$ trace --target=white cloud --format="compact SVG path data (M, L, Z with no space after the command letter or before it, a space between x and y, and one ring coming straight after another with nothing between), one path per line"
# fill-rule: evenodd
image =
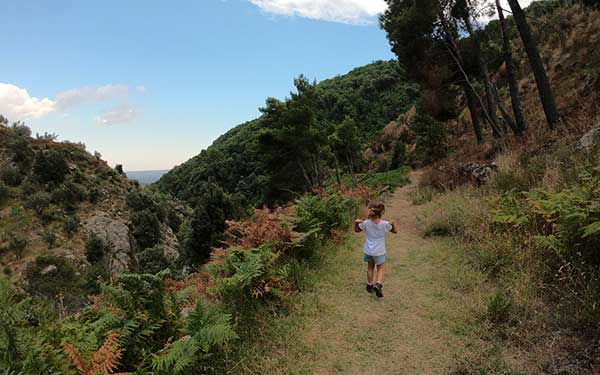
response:
M84 87L72 89L64 92L59 93L56 97L56 102L59 109L67 109L86 103L104 101L126 96L129 90L128 86L118 84L116 85L111 84L97 87Z
M56 103L48 98L40 99L30 96L27 90L23 89L11 84L5 83L0 83L0 114L2 114L10 120L13 121L42 117L56 110Z
M376 16L387 8L384 0L247 0L267 12L282 15L293 16L295 15L312 19L337 22L351 24L370 24L376 22Z
M147 92L147 88L143 85L138 85L136 88L136 90L140 93L145 93Z
M111 125L118 124L129 123L141 116L142 112L140 109L131 105L122 105L109 111L106 111L96 118L96 123L103 125Z

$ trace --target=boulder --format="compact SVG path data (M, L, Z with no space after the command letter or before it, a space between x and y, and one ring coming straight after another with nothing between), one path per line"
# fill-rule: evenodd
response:
M165 224L162 224L161 232L162 232L163 243L162 245L164 250L163 251L164 256L171 262L176 260L179 256L179 242L175 234L169 226Z
M45 275L49 273L52 273L57 271L57 266L53 265L48 265L47 267L43 268L40 272L41 275Z
M117 275L129 270L133 256L133 240L129 228L126 223L120 220L111 218L105 213L98 213L85 221L83 226L88 233L93 233L100 238L103 239L107 246L107 252L106 256L108 269L112 275Z
M587 152L591 151L596 141L600 136L600 123L591 129L582 136L576 144L575 148L580 151L587 151Z
M497 169L497 166L495 162L487 163L474 163L470 162L472 163L467 163L462 166L461 171L462 174L467 177L474 182L477 186L481 186L487 183Z

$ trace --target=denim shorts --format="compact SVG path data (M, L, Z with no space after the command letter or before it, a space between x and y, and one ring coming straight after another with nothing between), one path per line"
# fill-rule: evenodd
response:
M383 264L386 260L386 255L374 256L364 254L363 260L368 263L371 259L373 261L375 265L379 265Z

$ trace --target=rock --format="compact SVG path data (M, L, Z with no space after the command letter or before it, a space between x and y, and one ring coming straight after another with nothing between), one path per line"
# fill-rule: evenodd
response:
M162 224L161 230L163 239L163 253L166 258L171 262L176 260L179 256L179 242L176 236L170 227L166 224Z
M110 218L104 213L98 213L85 221L83 225L87 232L93 233L106 242L107 246L107 252L106 257L108 261L108 270L114 276L129 270L133 256L133 242L129 228L126 223L120 220Z
M49 273L52 273L57 271L57 267L54 265L48 265L48 266L41 270L40 273L41 275L45 275Z
M487 183L494 173L496 171L497 167L495 162L485 164L481 163L467 163L463 165L461 169L461 173L475 182L477 186L481 186Z
M580 151L585 151L590 152L597 140L600 135L600 123L591 129L582 136L576 144L575 148Z

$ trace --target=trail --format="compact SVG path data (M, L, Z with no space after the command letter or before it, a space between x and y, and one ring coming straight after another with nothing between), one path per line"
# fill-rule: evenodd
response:
M460 337L453 333L445 322L448 311L459 300L452 300L456 294L445 286L442 269L445 265L430 261L430 253L435 251L435 243L419 236L417 228L417 218L420 208L410 204L409 192L414 188L418 175L413 171L410 185L398 189L386 203L385 219L397 221L399 234L389 236L387 241L388 255L384 285L384 298L379 299L365 291L366 266L362 261L362 234L357 234L350 253L343 254L342 262L348 265L324 281L319 296L319 312L303 333L303 340L312 353L313 361L309 368L305 368L301 373L320 374L420 374L446 374L451 368L456 356L465 346Z

